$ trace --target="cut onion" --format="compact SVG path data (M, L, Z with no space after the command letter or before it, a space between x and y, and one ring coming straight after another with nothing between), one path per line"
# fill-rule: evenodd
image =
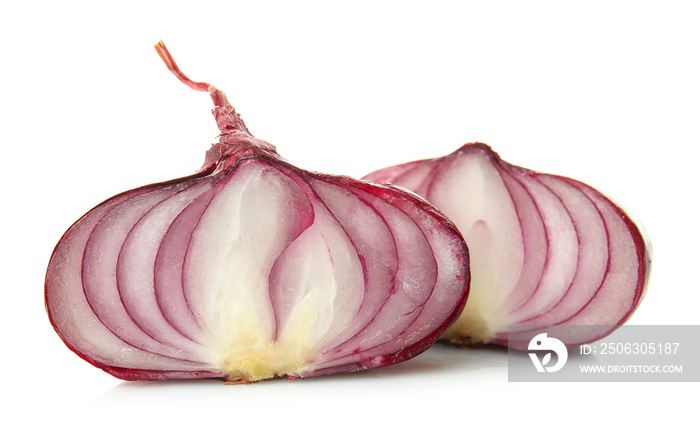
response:
M594 330L581 331L579 340L571 335L570 345L590 342L601 338L626 321L641 302L650 262L646 241L626 213L598 191L583 183L569 178L535 172L506 163L487 145L475 143L465 145L450 155L393 166L369 174L365 179L376 182L389 182L406 188L424 197L455 223L463 234L470 248L472 281L469 300L460 318L442 337L460 346L492 343L526 349L531 332L527 336L508 331L509 326L520 325L536 328L557 325L595 326Z
M407 360L427 349L464 309L469 283L469 256L464 240L453 224L423 200L400 188L301 170L280 157L273 146L252 136L222 92L206 83L195 83L182 74L161 41L155 48L174 74L193 89L209 92L216 106L213 112L221 133L199 172L186 178L141 187L112 197L87 213L64 234L51 257L46 277L45 296L49 317L58 334L73 351L94 365L121 379L138 380L217 377L234 382L249 382L278 377L308 377L380 367Z

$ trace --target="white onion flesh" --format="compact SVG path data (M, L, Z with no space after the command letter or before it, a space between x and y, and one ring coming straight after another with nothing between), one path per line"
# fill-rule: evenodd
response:
M112 197L85 214L62 236L51 258L46 277L46 305L52 324L65 343L83 358L117 377L130 380L215 377L235 381L255 381L276 377L307 377L379 367L404 361L427 349L457 317L465 305L469 283L469 256L463 239L452 223L423 200L400 188L300 170L278 156L273 146L253 137L220 91L204 83L194 83L181 74L163 46L158 51L181 80L197 90L208 90L218 107L213 111L222 134L210 151L201 172L186 178L142 187Z
M472 281L469 300L462 315L443 336L454 343L469 345L492 343L520 348L527 348L528 337L508 332L509 325L541 327L556 325L597 326L580 338L571 337L570 344L590 342L602 337L627 320L642 299L650 261L646 240L626 213L598 191L578 181L564 177L539 173L509 164L484 144L467 144L450 155L393 166L369 174L365 179L376 182L391 182L423 196L455 223L465 238L470 249Z

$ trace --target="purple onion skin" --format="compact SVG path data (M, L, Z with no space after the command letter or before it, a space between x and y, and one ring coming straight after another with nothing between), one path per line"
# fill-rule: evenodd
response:
M458 320L442 337L460 346L494 344L527 350L529 339L537 329L557 325L575 325L576 333L569 336L566 345L573 346L594 341L606 336L628 320L643 298L650 268L650 246L639 228L622 209L597 190L579 181L562 176L540 173L507 163L486 144L468 143L447 156L395 165L371 173L363 178L377 182L389 182L408 189L426 198L457 225L470 247L472 282L469 302ZM528 325L534 332L508 333L508 325Z
M447 218L422 199L396 186L370 183L348 177L309 172L293 166L277 154L275 147L252 136L222 92L206 83L195 83L182 74L161 42L155 48L177 77L195 90L208 91L216 106L213 112L222 135L208 152L202 170L191 176L137 188L112 197L89 211L69 228L54 249L46 275L45 300L50 322L65 344L84 360L122 380L142 380L220 378L234 383L258 381L278 377L307 377L371 369L405 361L428 349L460 314L466 304L470 278L468 249L459 231Z

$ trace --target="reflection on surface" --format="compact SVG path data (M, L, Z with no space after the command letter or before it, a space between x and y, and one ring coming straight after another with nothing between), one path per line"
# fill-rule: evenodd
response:
M280 379L260 382L248 385L224 385L222 381L209 379L145 382L121 382L95 400L95 404L104 405L128 403L168 405L179 404L203 398L203 403L223 400L229 403L244 396L247 406L268 399L307 399L316 397L373 395L378 391L399 395L410 389L415 392L438 393L448 393L456 384L483 383L493 382L502 383L507 382L507 350L501 347L469 349L456 348L445 343L438 343L422 354L403 363L366 371L293 380Z

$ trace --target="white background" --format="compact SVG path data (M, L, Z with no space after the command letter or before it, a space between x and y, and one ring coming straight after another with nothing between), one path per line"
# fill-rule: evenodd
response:
M49 324L43 305L43 279L52 248L71 223L104 198L134 187L196 172L217 134L208 94L191 91L168 72L151 46L162 37L182 68L193 80L210 82L226 92L254 135L274 143L282 155L302 168L359 177L374 169L405 161L448 154L468 141L486 141L510 163L581 179L622 201L642 222L653 244L654 260L647 296L630 324L700 324L697 151L700 147L700 10L696 2L457 2L298 2L59 2L3 2L0 8L0 165L3 169L0 332L2 343L0 398L4 404L0 436L20 427L22 435L67 433L77 438L216 436L237 439L269 433L317 437L468 438L516 436L657 436L695 425L697 405L681 402L700 391L697 383L528 384L507 382L506 355L500 351L461 351L439 346L404 364L361 374L226 387L217 382L124 383L85 363L63 345Z

